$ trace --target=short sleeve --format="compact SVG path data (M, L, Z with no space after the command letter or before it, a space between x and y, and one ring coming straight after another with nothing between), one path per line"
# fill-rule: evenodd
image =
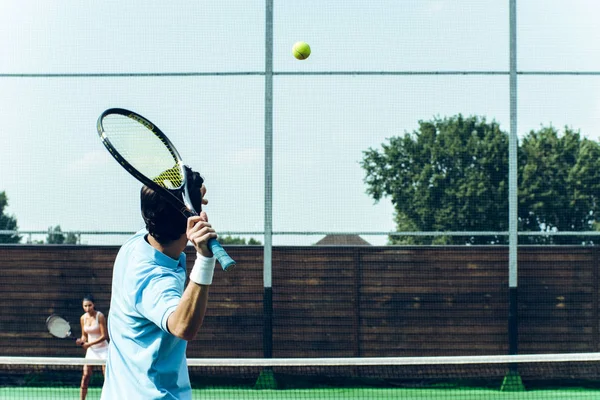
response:
M167 321L170 314L174 312L182 297L182 289L179 277L171 271L161 271L159 266L149 274L140 288L136 304L136 308L141 315L152 322L166 332L169 332L167 326Z

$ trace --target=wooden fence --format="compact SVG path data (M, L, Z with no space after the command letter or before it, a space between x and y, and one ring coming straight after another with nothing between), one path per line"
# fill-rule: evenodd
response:
M305 247L274 247L273 255L273 357L350 357L479 355L506 354L508 350L508 248L503 246L442 247L430 246L398 247L358 247L309 246ZM45 318L52 313L64 314L72 323L77 336L82 296L89 292L95 294L97 309L109 315L112 266L118 248L110 246L0 245L0 356L83 356L82 350L70 341L51 338L45 328ZM519 247L519 353L597 352L599 348L598 275L599 249L592 247ZM209 308L202 330L188 348L188 357L263 357L263 319L262 246L229 246L228 251L239 263L232 272L217 271L211 288Z

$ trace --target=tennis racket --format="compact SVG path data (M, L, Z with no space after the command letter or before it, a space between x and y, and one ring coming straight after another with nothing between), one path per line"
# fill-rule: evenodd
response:
M71 328L69 322L63 318L55 314L51 314L46 321L46 326L50 334L58 338L79 339L71 336Z
M176 148L164 133L150 121L135 112L119 108L111 108L102 113L97 122L97 129L103 144L123 168L145 185L159 193L186 217L198 215L201 210L195 210L191 203L185 166ZM234 267L236 263L226 252L217 240L209 239L208 246L225 271Z

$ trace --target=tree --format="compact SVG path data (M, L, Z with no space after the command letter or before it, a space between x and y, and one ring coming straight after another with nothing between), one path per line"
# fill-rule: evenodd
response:
M69 232L65 240L65 244L78 244L79 241L77 235L72 232Z
M538 131L531 131L522 141L519 155L520 161L519 209L520 229L527 231L584 231L597 230L597 220L600 209L600 144L587 139L582 139L579 132L565 126L562 136L554 127L543 127ZM595 241L576 236L536 236L529 239L530 243L576 244L591 243Z
M366 173L367 192L377 201L390 196L395 207L395 219L398 231L508 231L508 135L494 122L488 124L484 118L458 116L419 122L419 130L401 137L393 137L378 150L370 149L365 152L361 164ZM587 139L581 139L579 132L566 127L562 136L554 127L543 127L538 131L531 131L522 139L518 152L518 216L519 230L536 232L596 230L600 190L600 144ZM452 237L390 237L389 243L417 243L452 244L507 243L507 237ZM520 243L583 243L585 238L573 236L520 236Z
M230 244L235 245L261 245L261 242L252 238L251 238L246 242L245 238L239 237L235 237L227 235L229 236L219 237L219 242L224 245Z
M6 214L4 210L8 205L8 199L5 192L3 190L0 194L0 230L16 231L18 228L16 217ZM12 234L0 234L0 243L19 243L21 239L20 235Z
M50 227L48 229L48 233L46 241L47 244L77 244L77 239L76 235L70 232L65 236L61 229L60 225L58 225L54 228Z
M391 137L388 144L383 144L381 150L366 150L361 165L366 172L367 192L377 201L384 197L390 197L395 207L395 220L398 231L506 231L508 227L508 137L495 122L487 123L485 118L457 116L449 118L436 118L431 121L419 121L419 129L402 137ZM472 243L496 243L506 241L505 237L484 238L479 236L459 237L444 236L440 237L390 237L390 243L437 244Z

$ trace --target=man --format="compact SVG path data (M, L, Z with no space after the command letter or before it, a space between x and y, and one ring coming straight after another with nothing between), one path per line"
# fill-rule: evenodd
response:
M112 400L191 399L191 389L186 360L187 341L194 339L202 324L207 305L209 286L212 282L215 261L207 245L208 240L218 236L207 220L206 212L186 219L179 211L148 187L144 186L141 192L141 211L147 228L135 235L122 246L115 260L113 275L111 304L108 321L110 344L102 400ZM187 168L193 206L207 204L204 196L206 189L199 174ZM186 256L183 252L189 240L195 246L197 257L186 288Z

